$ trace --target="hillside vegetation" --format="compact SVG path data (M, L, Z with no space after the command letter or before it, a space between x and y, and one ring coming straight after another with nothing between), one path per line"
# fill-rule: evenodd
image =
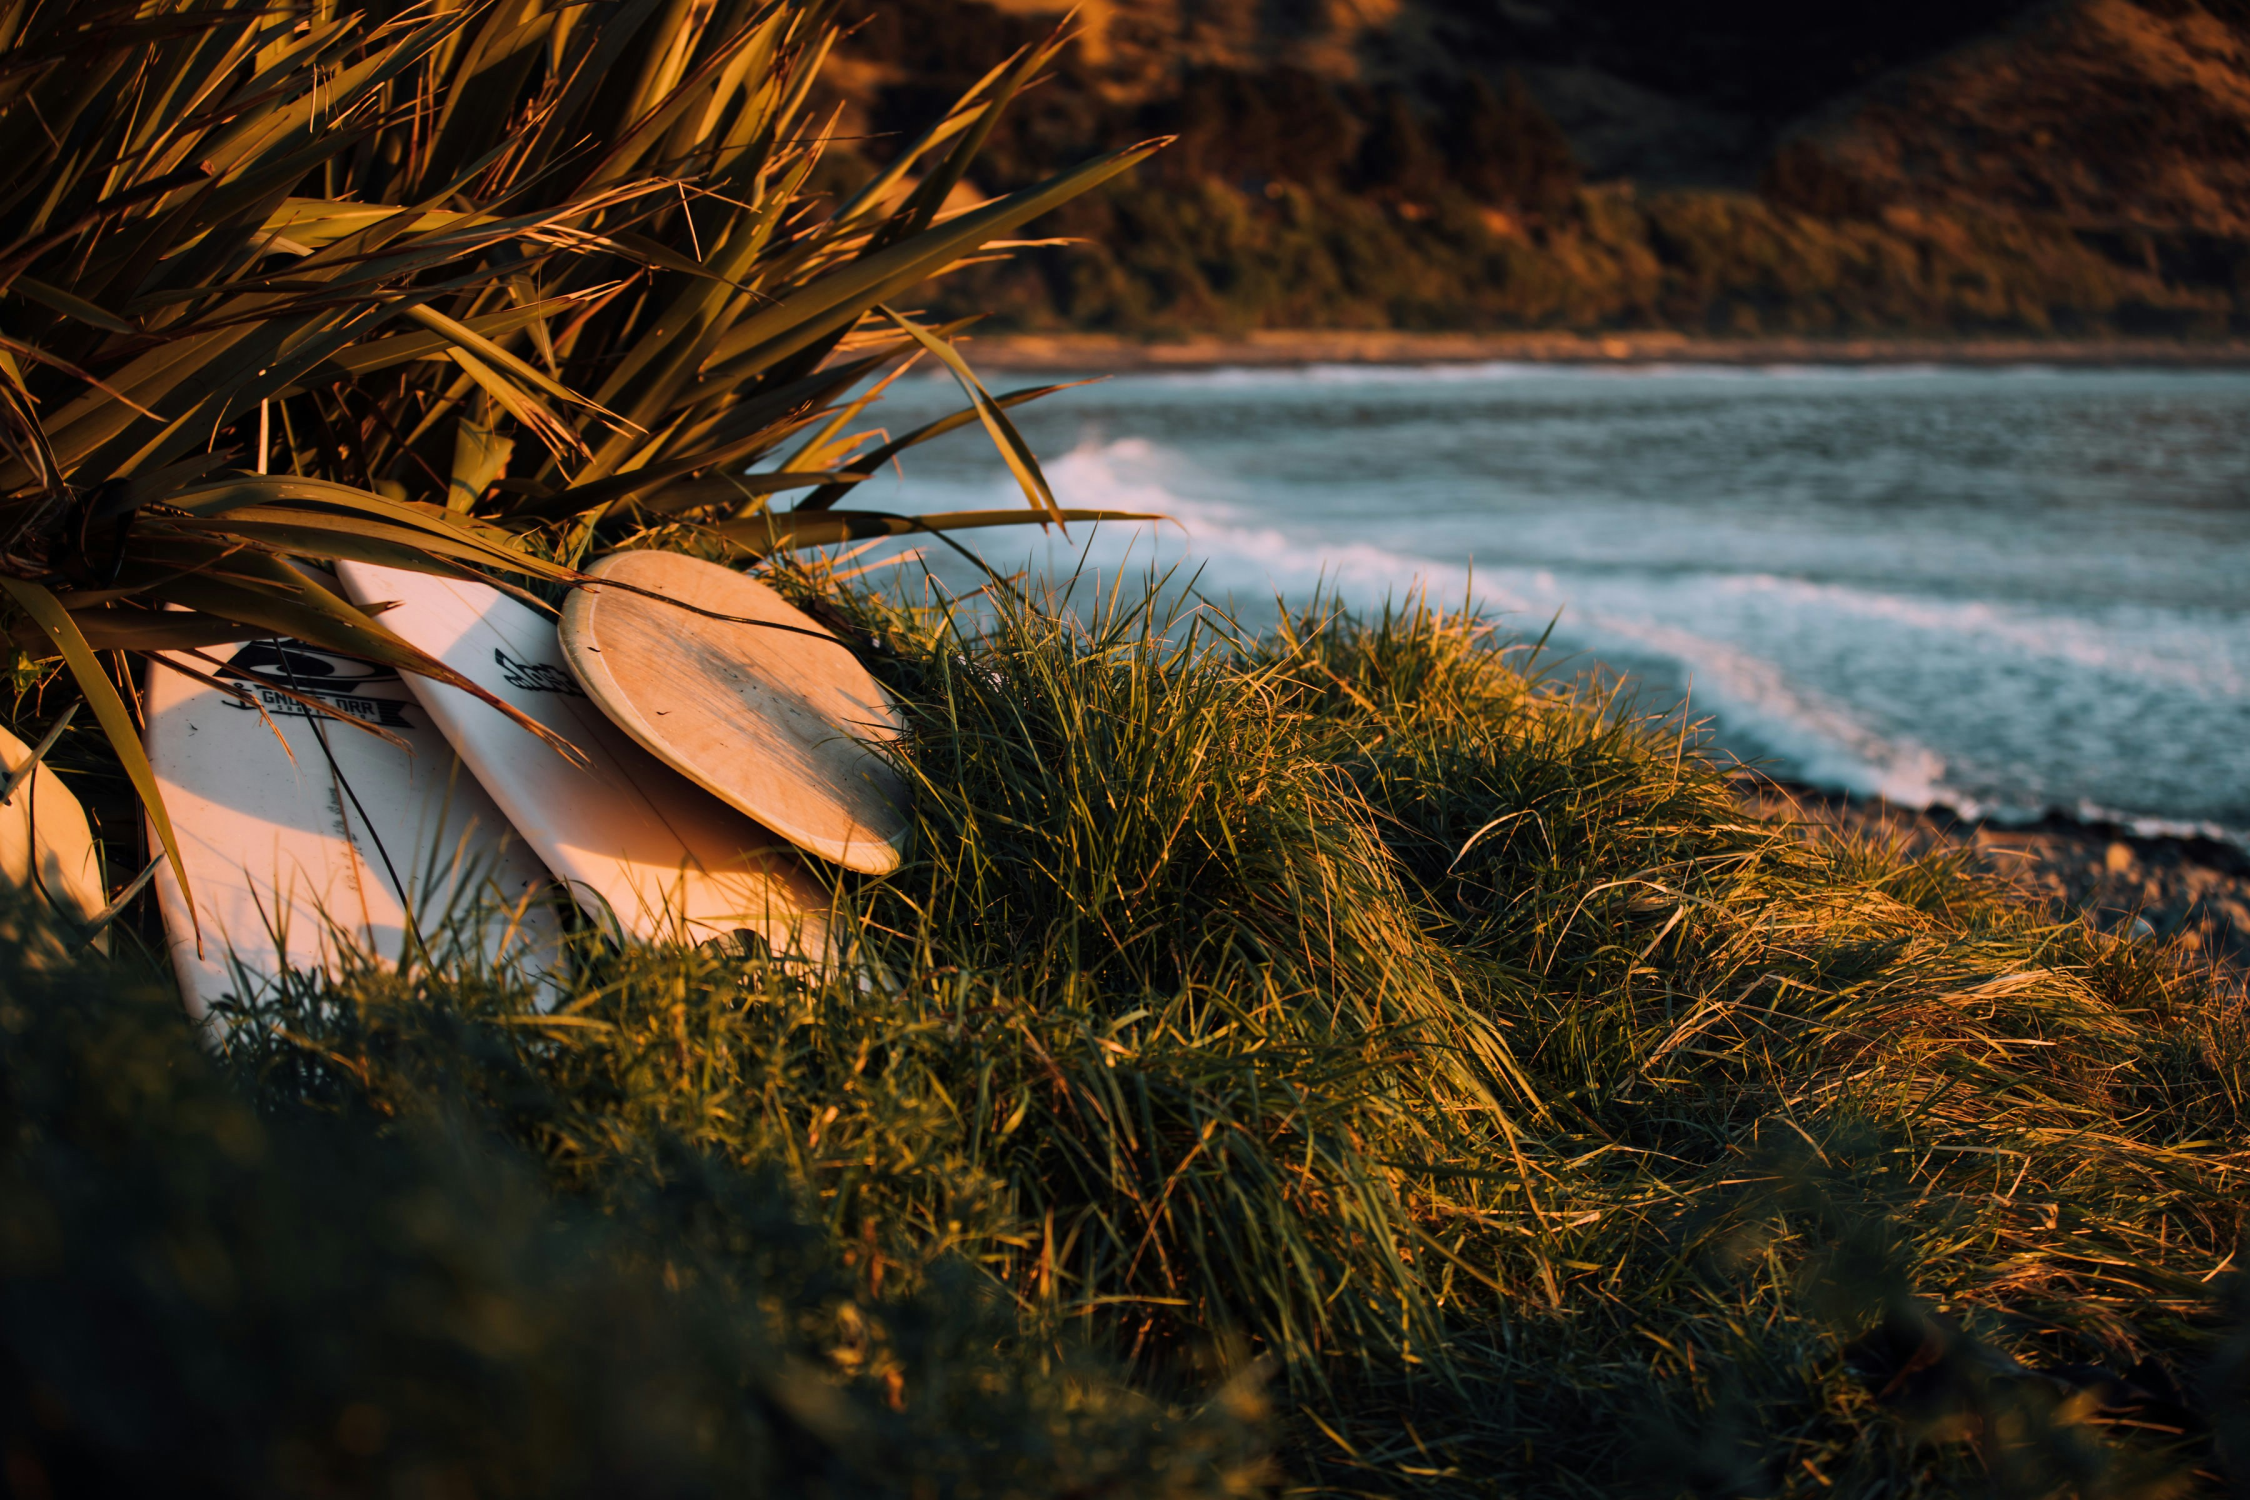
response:
M1678 329L1701 334L2012 334L2220 336L2250 330L2250 17L2228 0L2065 0L2044 4L1651 7L1620 0L1586 6L1310 3L1284 12L1166 0L1130 0L1091 9L1057 79L999 134L973 181L994 192L1104 140L1164 130L1181 139L1145 171L1034 226L1086 242L955 278L945 310L998 309L1002 326L1180 334L1290 327ZM1031 0L908 0L873 11L833 76L859 151L879 161L904 122L1061 18Z

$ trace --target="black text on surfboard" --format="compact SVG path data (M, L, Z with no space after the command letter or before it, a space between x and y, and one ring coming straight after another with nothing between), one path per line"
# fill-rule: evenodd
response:
M298 689L299 697L316 699L340 713L380 727L393 728L419 728L405 713L407 705L396 700L356 697L318 689ZM270 715L311 719L317 716L311 707L274 689L260 685L253 690L259 705ZM247 710L253 706L231 697L228 702L232 707Z
M316 711L298 699L312 698L345 715L385 728L419 728L405 713L408 703L400 698L370 695L370 690L386 687L404 689L397 671L387 667L330 655L290 639L246 643L227 664L237 672L253 679L257 705L271 715L312 719ZM247 711L253 707L237 698L228 699L231 706Z
M565 669L550 664L521 661L510 656L503 649L495 648L493 656L508 685L523 691L566 694L581 697L586 696Z

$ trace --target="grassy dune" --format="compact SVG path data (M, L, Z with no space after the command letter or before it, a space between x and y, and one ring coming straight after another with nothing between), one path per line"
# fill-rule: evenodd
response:
M1724 779L1669 725L1590 685L1555 679L1481 622L1411 607L1363 620L1319 609L1250 642L1125 596L1080 616L1002 595L983 625L844 596L915 723L919 852L898 876L839 890L866 933L849 972L813 981L739 952L587 950L572 1003L544 1018L506 976L365 969L240 1012L223 1062L254 1108L451 1187L424 1143L428 1118L506 1158L557 1222L609 1226L586 1257L672 1319L715 1289L771 1283L769 1227L788 1223L800 1264L756 1303L794 1372L917 1434L966 1429L1008 1461L929 1469L946 1493L1212 1492L1258 1483L1257 1444L1272 1444L1271 1484L1331 1492L2212 1494L2250 1475L2250 1289L2235 1267L2250 1159L2250 1033L2240 988L2160 947L2118 941L2029 904L1956 857L1910 858L1749 818ZM1075 1359L1085 1397L1041 1405L1038 1369ZM389 1262L362 1270L411 1307L421 1282ZM390 1210L332 1186L335 1211L381 1217ZM302 1341L374 1337L352 1318Z

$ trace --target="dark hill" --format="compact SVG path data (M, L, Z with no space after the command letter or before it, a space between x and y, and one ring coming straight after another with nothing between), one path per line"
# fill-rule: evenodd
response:
M1673 327L1708 333L2159 333L2207 336L2250 330L2250 5L2243 0L1842 0L1827 5L1727 0L1686 7L1649 0L1268 0L1258 5L1112 0L1080 10L1080 41L996 137L976 187L1001 190L1114 143L1162 131L1181 138L1134 182L1062 213L1042 228L1092 243L959 277L951 301L995 309L1014 327L1213 332L1259 327ZM838 68L856 153L880 161L895 139L1008 53L1061 20L1050 0L885 0L868 14Z

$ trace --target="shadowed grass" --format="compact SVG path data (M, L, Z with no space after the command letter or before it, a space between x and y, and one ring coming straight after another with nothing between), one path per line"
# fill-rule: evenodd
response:
M202 1053L175 998L113 966L25 966L12 934L0 946L0 1428L11 1494L65 1496L134 1493L297 1495L1217 1495L1246 1493L1258 1478L1255 1388L1241 1382L1199 1417L1181 1417L1126 1387L1099 1360L1024 1346L1005 1307L964 1265L940 1266L916 1285L869 1286L769 1167L743 1171L670 1138L643 1137L640 1173L609 1172L599 1196L558 1197L538 1160L490 1129L496 1107L521 1124L549 1088L517 1072L483 1028L524 1014L531 992L492 975L447 989L448 1006L424 1010L418 1052L368 1058L387 1086L351 1097L281 1072L247 1095ZM398 999L397 976L368 969L341 978L371 1008ZM322 1031L323 1000L296 986L279 1002Z
M378 1102L463 1059L485 1104L573 1191L601 1198L663 1175L662 1141L782 1176L870 1287L915 1287L958 1258L1015 1301L1026 1338L1081 1329L1163 1384L1254 1353L1270 1359L1295 1411L1285 1458L1294 1482L1325 1489L1490 1491L2170 1493L2217 1486L2244 1412L2239 1277L2250 1043L2239 985L2029 905L1955 857L1907 858L1746 818L1728 781L1679 734L1596 685L1541 676L1479 622L1411 606L1368 619L1312 613L1255 642L1126 596L1078 613L1002 598L984 626L847 596L912 719L919 844L905 870L842 892L866 919L860 974L809 982L715 951L590 952L576 1003L542 1020L501 989L371 971L246 1014L229 1047L272 1097Z

